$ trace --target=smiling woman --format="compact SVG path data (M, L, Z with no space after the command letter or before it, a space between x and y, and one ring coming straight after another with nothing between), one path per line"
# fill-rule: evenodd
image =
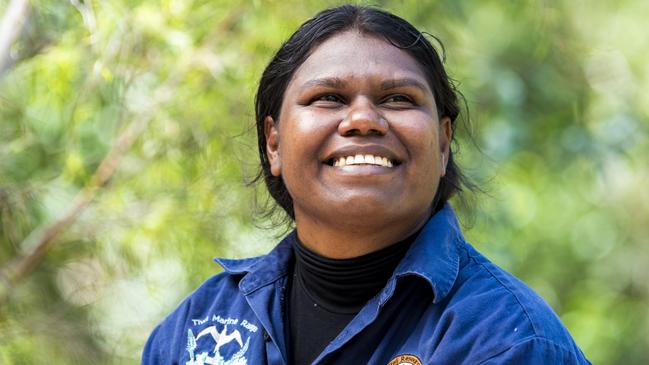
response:
M462 188L462 176L453 160L451 145L458 109L456 92L446 74L438 54L422 34L403 19L377 9L349 5L323 11L302 25L280 49L262 75L256 102L261 174L272 196L297 227L266 256L241 260L218 260L226 271L210 279L181 304L152 334L143 353L143 364L589 364L553 311L532 290L478 253L463 238L448 199Z
M325 257L344 258L360 256L392 244L418 230L430 216L435 193L445 167L441 155L449 156L449 145L452 133L450 117L439 118L433 93L420 66L411 55L375 36L352 29L338 34L326 40L314 50L295 72L284 94L278 120L269 115L265 119L265 134L270 170L273 178L280 178L291 196L294 217L300 239L309 248Z

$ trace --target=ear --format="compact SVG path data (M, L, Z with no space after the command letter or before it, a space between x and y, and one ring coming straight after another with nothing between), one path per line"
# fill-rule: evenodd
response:
M452 140L453 129L452 128L452 122L449 117L444 117L440 119L439 126L439 142L441 166L441 176L445 176L446 172L446 168L450 157L450 144Z
M269 161L270 165L271 174L276 177L281 175L281 160L279 152L280 141L279 132L278 128L275 122L271 116L267 116L264 120L264 130L266 141L266 154Z

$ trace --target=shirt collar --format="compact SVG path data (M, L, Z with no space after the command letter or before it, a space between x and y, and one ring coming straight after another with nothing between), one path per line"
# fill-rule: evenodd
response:
M434 302L437 303L447 296L453 286L458 275L460 257L458 249L458 244L463 241L458 222L451 206L448 203L426 223L401 262L397 267L389 282L401 277L413 275L423 278L430 284L434 293ZM268 255L243 259L234 259L216 258L215 261L221 265L226 272L235 275L244 275L239 285L245 295L286 275L289 269L289 263L293 256L292 249L292 243L296 238L296 230L287 235ZM387 286L394 288L394 284Z
M401 262L397 267L394 274L390 280L394 280L400 277L414 275L423 278L431 285L434 295L433 303L437 303L445 298L452 288L458 276L460 263L459 244L464 241L459 226L457 219L451 206L448 203L426 223Z
M239 284L240 288L245 295L286 275L289 269L289 264L293 256L292 242L296 237L296 232L295 230L288 235L272 250L266 255L251 258L237 259L215 258L215 261L221 265L226 272L233 275L244 275Z

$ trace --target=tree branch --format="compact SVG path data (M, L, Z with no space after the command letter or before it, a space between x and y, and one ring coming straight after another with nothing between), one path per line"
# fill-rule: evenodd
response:
M28 254L17 257L5 267L0 269L0 305L5 303L17 285L36 269L54 243L56 238L66 229L73 224L78 216L95 197L99 189L106 185L115 172L122 157L130 148L139 136L147 127L153 116L158 109L173 97L176 86L187 71L193 69L194 65L190 62L185 65L180 65L176 73L168 78L166 82L158 88L148 103L137 111L134 120L120 136L116 139L115 143L100 164L87 185L77 194L68 210L58 219L50 224L33 231L19 246L28 249ZM223 34L242 13L242 9L237 9L215 29L217 34ZM196 50L197 53L214 48L211 42L220 37L207 37L206 42Z
M88 183L75 197L70 207L63 216L50 224L35 230L22 242L20 246L29 249L28 253L15 259L0 272L0 278L5 283L0 288L0 305L6 301L17 284L33 272L55 241L57 237L75 221L78 216L95 197L99 188L105 186L115 172L123 155L127 152L139 136L147 127L154 114L152 111L171 98L173 94L171 84L175 84L175 79L171 81L158 89L150 104L139 113L135 121L129 125L123 133L117 138L115 143L100 164Z
M12 44L16 41L22 30L25 23L29 16L30 10L30 5L28 0L11 0L8 6L4 16L0 22L0 75L2 75L9 67L11 63L11 57L10 53Z

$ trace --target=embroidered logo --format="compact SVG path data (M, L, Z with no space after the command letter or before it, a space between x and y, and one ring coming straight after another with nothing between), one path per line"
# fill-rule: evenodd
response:
M248 361L245 356L249 346L251 334L258 331L257 326L245 320L241 321L237 318L225 318L215 315L211 317L211 322L209 316L202 319L191 319L194 326L202 326L206 324L212 324L207 327L195 330L199 332L196 336L190 327L187 333L187 343L186 350L189 356L189 360L184 364L189 365L203 365L207 364L218 365L247 365ZM248 336L242 335L238 328L240 328L248 331Z
M422 361L416 356L414 355L409 354L405 354L403 355L399 355L393 358L388 364L389 365L423 365Z

